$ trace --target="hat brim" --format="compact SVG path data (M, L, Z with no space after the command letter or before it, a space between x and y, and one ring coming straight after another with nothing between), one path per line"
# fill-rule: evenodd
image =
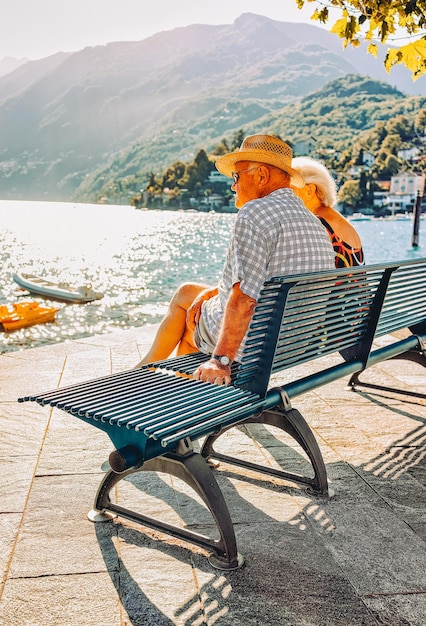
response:
M279 155L269 153L259 150L254 150L250 151L236 151L220 157L216 160L215 165L219 172L228 177L232 177L232 174L235 170L236 162L247 161L263 163L274 166L288 173L291 177L291 184L300 188L304 186L305 184L303 177L295 170L282 161Z

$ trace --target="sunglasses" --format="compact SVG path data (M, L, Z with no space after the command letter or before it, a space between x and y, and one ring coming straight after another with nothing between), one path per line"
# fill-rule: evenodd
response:
M241 173L254 171L259 168L257 167L253 167L248 169L239 171L240 172L232 172L231 176L233 181L234 186L238 181Z

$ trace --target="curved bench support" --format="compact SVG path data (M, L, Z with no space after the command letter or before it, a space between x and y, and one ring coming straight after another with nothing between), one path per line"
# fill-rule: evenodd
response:
M238 425L254 423L259 424L264 424L276 427L286 432L301 446L308 456L311 462L314 474L312 478L257 464L218 452L214 448L214 444L219 437L233 426L223 428L220 432L207 437L200 453L205 457L224 461L228 463L302 484L307 486L310 493L317 496L329 497L327 474L321 451L310 427L299 411L293 408L268 410L256 416L251 417Z
M211 469L205 459L198 453L193 452L185 456L170 454L164 455L145 462L142 466L128 469L121 473L117 473L111 470L105 475L100 485L95 499L94 508L88 518L96 522L106 521L111 513L160 531L212 551L209 561L213 567L223 570L232 570L240 568L245 561L237 551L235 534L229 511L221 491ZM132 474L143 471L162 472L179 478L192 488L201 498L208 508L219 530L220 538L216 540L193 531L163 522L142 513L136 512L111 502L110 491L117 483Z
M346 389L353 391L361 391L361 388L365 388L396 393L418 398L426 398L426 394L408 390L401 389L367 382L360 380L360 376L365 370L353 374L348 382ZM417 338L422 349L420 350L409 350L391 357L392 360L398 359L411 361L426 367L426 352L422 338Z

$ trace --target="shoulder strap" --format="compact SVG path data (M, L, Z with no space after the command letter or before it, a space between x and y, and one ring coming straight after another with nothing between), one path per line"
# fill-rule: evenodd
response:
M334 236L335 232L329 223L322 217L319 218L321 222L332 236L333 234Z

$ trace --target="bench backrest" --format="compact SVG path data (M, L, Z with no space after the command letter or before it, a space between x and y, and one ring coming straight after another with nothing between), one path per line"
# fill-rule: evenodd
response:
M419 332L426 332L426 258L413 261L373 265L356 268L286 277L275 277L265 282L252 319L244 351L234 384L263 396L267 390L271 374L338 351L346 361L355 358L367 363L374 338L407 327Z

